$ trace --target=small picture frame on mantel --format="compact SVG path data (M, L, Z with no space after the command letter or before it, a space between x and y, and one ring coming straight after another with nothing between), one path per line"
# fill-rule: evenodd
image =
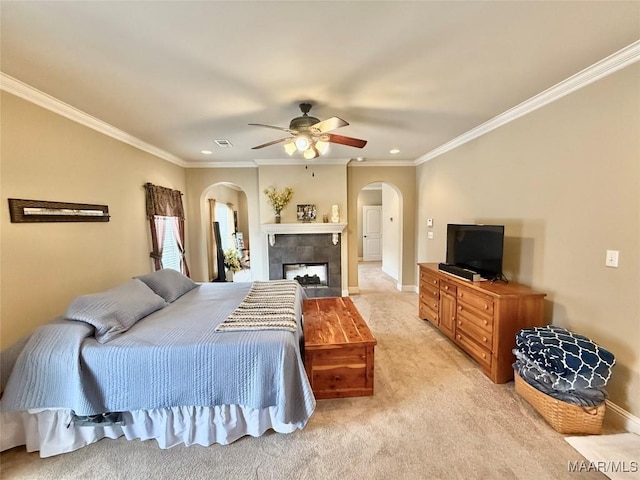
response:
M297 221L308 222L315 221L317 216L316 206L312 204L297 204Z

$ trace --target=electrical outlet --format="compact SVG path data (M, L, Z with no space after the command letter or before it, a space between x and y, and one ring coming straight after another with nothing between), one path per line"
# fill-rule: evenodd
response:
M432 218L428 218L427 221L427 226L429 227L433 227L433 220Z
M429 231L427 235L428 239L433 239L434 235L432 231Z
M607 250L606 253L606 258L605 265L608 267L618 268L619 251L615 250Z

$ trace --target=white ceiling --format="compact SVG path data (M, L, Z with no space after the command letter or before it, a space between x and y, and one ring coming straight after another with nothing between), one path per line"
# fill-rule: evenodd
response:
M361 156L369 160L414 160L632 43L640 39L640 2L554 1L505 2L481 1L352 1L106 2L0 1L1 24L0 71L193 165L288 158L280 144L254 151L250 147L283 137L280 131L247 125L255 122L286 127L303 100L314 104L311 114L321 119L337 115L351 124L334 133L369 140L364 150L333 144L327 158L344 159ZM217 148L213 139L229 139L233 148ZM204 149L213 150L213 156L199 153ZM394 147L401 151L395 156L388 152Z

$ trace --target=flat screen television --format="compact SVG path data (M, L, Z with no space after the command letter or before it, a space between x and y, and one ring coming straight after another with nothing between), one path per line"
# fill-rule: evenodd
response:
M447 239L446 264L475 272L485 279L495 280L502 278L502 268L504 237L504 226L500 225L460 224L447 224Z

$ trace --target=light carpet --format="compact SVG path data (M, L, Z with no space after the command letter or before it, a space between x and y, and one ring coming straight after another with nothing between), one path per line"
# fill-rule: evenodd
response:
M621 433L623 434L579 436L566 437L565 440L577 450L587 461L573 465L576 471L584 471L588 469L600 471L613 480L640 480L640 436L633 433Z
M375 351L375 396L318 401L316 410L305 429L287 435L270 432L259 438L245 437L228 446L158 448L154 441L103 440L75 452L44 459L19 447L0 454L1 477L8 479L176 479L363 479L499 479L548 480L607 479L599 472L571 473L568 463L584 459L521 398L514 392L513 383L494 385L470 358L438 331L418 317L418 297L415 293L397 292L394 282L382 273L379 264L362 264L359 270L361 294L353 296L354 302L369 325L378 342Z

